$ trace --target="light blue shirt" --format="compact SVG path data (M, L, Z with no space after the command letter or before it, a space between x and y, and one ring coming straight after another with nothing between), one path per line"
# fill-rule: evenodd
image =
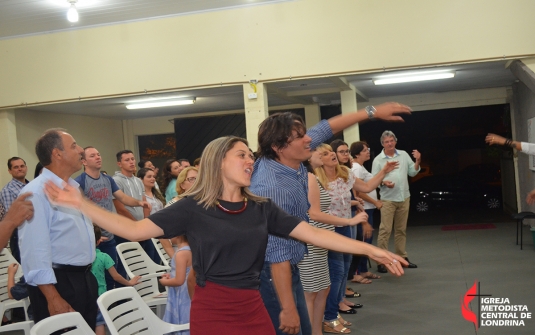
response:
M400 162L398 168L386 174L384 180L393 182L395 185L392 189L385 186L381 186L380 189L381 200L384 200L398 202L402 202L410 196L408 181L408 176L414 177L421 169L415 170L415 164L406 151L396 149L393 157L390 157L385 154L383 150L374 160L372 166L372 174L375 175L382 169L387 162L394 161Z
M45 167L42 174L23 188L20 192L30 192L34 194L28 199L33 203L34 215L30 221L25 221L19 228L19 243L23 273L28 284L33 286L49 284L54 284L57 282L51 263L66 265L83 266L91 264L95 258L95 240L92 222L78 210L52 205L44 192L44 184L49 180L62 187L64 181ZM79 190L79 184L69 177L68 184Z
M307 212L310 206L308 199L308 175L306 169L302 163L297 170L284 165L274 160L265 158L260 158L255 163L250 189L253 193L260 196L269 198L281 208L289 214L293 215L307 222L309 220ZM278 263L290 260L290 264L296 264L303 258L306 251L306 245L299 241L277 237L269 234L265 260L271 263ZM333 136L332 131L327 121L323 119L319 124L308 130L307 134L312 138L311 149L316 147Z

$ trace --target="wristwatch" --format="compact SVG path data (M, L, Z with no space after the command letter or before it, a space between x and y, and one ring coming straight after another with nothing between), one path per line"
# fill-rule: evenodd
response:
M373 119L376 112L376 110L374 106L373 106L370 105L365 107L365 110L367 114L369 119Z

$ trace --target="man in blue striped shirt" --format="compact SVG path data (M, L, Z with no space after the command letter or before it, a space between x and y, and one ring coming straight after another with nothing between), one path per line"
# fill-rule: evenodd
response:
M410 107L396 103L386 103L376 107L370 106L353 113L340 115L321 122L307 131L302 118L289 112L273 114L261 123L258 135L259 158L255 163L250 189L255 194L270 198L285 211L305 221L309 220L307 212L310 206L308 202L308 182L307 171L302 162L311 157L311 150L337 133L354 124L374 118L390 121L402 121L401 117L394 114L410 114ZM306 252L306 245L293 239L285 239L269 235L264 267L261 273L260 292L278 335L283 333L305 335L311 334L311 327L297 265Z

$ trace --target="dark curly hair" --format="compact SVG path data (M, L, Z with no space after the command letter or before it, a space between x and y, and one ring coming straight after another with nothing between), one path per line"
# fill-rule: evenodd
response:
M258 135L258 156L273 159L277 159L278 157L276 150L287 147L292 138L294 130L297 134L297 137L303 137L306 133L306 127L303 119L299 115L289 112L272 114L260 124Z

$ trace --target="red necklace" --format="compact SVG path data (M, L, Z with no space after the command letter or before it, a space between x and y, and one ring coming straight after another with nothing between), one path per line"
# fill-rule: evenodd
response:
M244 202L243 207L237 210L230 210L222 206L219 201L216 201L216 206L221 210L226 213L231 214L238 214L244 212L247 207L247 199L248 198L244 197Z

